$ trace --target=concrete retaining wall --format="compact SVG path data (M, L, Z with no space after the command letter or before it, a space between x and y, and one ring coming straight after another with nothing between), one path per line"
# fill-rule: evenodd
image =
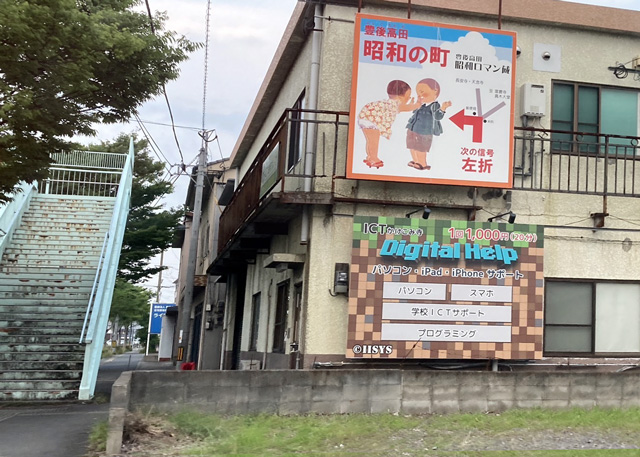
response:
M490 411L500 411L512 408L548 407L553 408L580 407L613 407L640 406L640 374L635 372L619 373L536 373L514 372L458 372L394 370L307 370L301 371L248 371L132 372L130 392L130 409L135 410L152 406L157 410L175 410L186 408L228 414L259 413L295 414L314 413L372 413L395 412L411 414Z
M284 371L139 371L123 373L114 386L112 391L107 455L118 455L122 442L122 429L126 411L148 410L176 412L187 409L212 413L231 414L271 413L284 415L314 413L392 413L413 414L500 411L513 408L624 407L640 406L640 372L615 373L607 372L593 373L469 372L394 370L288 370Z

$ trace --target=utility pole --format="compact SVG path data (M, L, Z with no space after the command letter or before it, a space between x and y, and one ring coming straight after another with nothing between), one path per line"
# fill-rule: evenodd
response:
M160 270L158 274L158 281L156 295L156 303L158 304L160 303L162 284L162 272L164 251L162 251L160 255ZM149 356L149 350L151 330L151 325L153 308L153 304L151 304L149 312L148 328L147 326L148 331L146 343L145 355Z
M195 193L193 208L193 214L186 272L185 279L185 286L181 309L181 324L178 342L178 361L190 362L190 340L191 314L197 254L198 237L201 215L204 183L204 179L206 164L206 149L208 134L211 132L203 131L201 135L203 139L203 145L200 150L196 180ZM180 370L180 363L176 366Z

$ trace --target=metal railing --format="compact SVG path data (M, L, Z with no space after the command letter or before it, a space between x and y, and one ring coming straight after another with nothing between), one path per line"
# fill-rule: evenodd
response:
M91 398L94 393L104 340L104 335L107 325L122 243L127 220L132 186L134 151L132 139L123 167L115 198L113 214L101 256L101 266L96 273L95 288L88 305L86 319L86 330L81 337L80 343L86 343L84 365L79 394L79 399L84 400Z
M0 206L0 259L11 240L14 232L20 223L23 214L29 206L31 199L35 192L35 184L27 184L23 182L18 187L18 191L13 195L13 200Z
M514 189L563 193L620 196L640 196L640 155L639 138L615 135L607 135L526 128L517 128L515 134L514 163Z
M64 165L74 168L80 168L99 169L121 171L124 167L127 158L127 154L115 153L80 151L71 151L62 153L52 153L51 156L53 162L61 166Z
M319 178L326 178L326 185L330 190L338 162L333 158L338 156L338 147L342 144L346 145L348 121L348 112L300 110L285 110L238 186L231 200L220 217L218 252L224 247L241 225L259 206L270 194L280 192L297 192L303 190L305 180L314 179L317 188ZM317 146L313 155L312 174L305 173L306 160L311 160L305 152L306 137L310 128L317 129Z
M47 194L64 195L112 197L116 195L122 170L126 162L127 154L95 152L85 151L73 151L66 153L55 153L51 155L53 163L49 170L49 176L40 183L39 189L41 193Z
M334 178L345 178L348 113L304 110L286 110L266 140L238 186L231 200L220 217L220 229L218 241L218 253L222 251L247 220L271 194L279 192L303 192L305 180L313 179L312 192L334 192ZM606 135L528 128L516 128L514 134L513 188L522 190L567 193L621 196L640 196L640 157L639 138L614 135ZM309 128L316 128L318 132L311 174L305 173L304 137ZM316 120L310 120L308 114L315 114Z

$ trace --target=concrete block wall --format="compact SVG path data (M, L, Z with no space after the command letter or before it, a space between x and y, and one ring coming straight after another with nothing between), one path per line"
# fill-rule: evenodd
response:
M113 386L111 399L107 445L107 456L120 455L125 418L128 412L149 410L175 412L187 409L220 414L244 414L267 413L289 415L312 413L325 414L352 413L399 413L412 415L434 413L502 411L513 408L528 408L541 407L558 409L573 407L640 407L640 372L559 373L539 372L470 372L399 370L285 370L279 371L139 371L123 373Z
M513 408L625 407L640 406L640 373L560 373L387 370L310 370L284 371L183 371L151 372L137 371L132 373L130 389L130 410L143 410L151 407L155 410L170 411L193 409L214 413L230 414L272 413L285 415L313 413L392 413L413 414L500 411Z

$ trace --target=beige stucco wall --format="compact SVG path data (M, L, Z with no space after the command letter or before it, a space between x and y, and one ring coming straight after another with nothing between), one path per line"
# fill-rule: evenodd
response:
M292 107L304 90L308 87L310 74L311 44L308 40L304 46L298 58L284 82L259 132L239 170L239 179L241 180L255 159L260 149L265 143L268 137L284 110Z

